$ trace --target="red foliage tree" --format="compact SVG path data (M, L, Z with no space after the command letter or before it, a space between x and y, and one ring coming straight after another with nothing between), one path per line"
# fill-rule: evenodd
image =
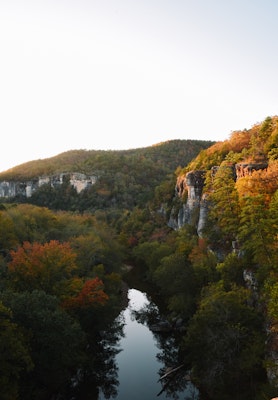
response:
M97 277L86 281L85 282L79 292L75 296L65 299L63 303L63 307L67 309L78 308L86 308L94 306L104 305L108 299L108 295L104 291L104 285L102 281Z
M15 251L10 252L12 259L8 266L8 270L10 277L10 281L16 290L43 290L47 293L52 294L59 295L65 283L72 278L73 271L77 268L75 263L76 255L72 250L68 243L62 243L54 240L43 244L36 242L35 243L25 242Z

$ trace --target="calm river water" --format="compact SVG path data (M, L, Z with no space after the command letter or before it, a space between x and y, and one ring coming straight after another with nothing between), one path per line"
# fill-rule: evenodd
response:
M165 355L165 349L158 348L159 344L155 336L146 325L136 321L133 312L141 309L150 303L145 294L138 290L134 289L129 289L128 293L129 303L127 308L123 311L121 316L124 320L124 335L121 339L117 347L121 350L116 357L116 362L118 369L118 378L119 384L117 390L118 392L115 398L118 400L148 400L157 399L161 400L168 399L183 399L194 400L198 399L198 392L190 382L185 382L181 391L169 393L168 389L159 394L163 387L159 379L165 369L165 365L161 360ZM100 393L99 400L105 400L103 393ZM176 348L170 348L170 351L176 352ZM168 352L170 347L168 343Z

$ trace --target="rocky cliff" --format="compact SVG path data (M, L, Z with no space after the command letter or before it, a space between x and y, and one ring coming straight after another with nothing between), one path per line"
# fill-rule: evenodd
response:
M236 177L237 179L243 177L247 176L252 174L253 171L263 170L267 169L268 165L267 163L239 163L235 165L235 169Z
M182 201L182 205L178 211L173 211L169 221L169 226L177 230L186 224L194 225L196 227L199 237L202 237L202 233L209 210L209 195L203 191L205 182L206 172L205 170L197 170L195 171L190 171L184 175L180 175L177 179L175 190L175 195ZM229 166L232 170L235 181L240 178L251 175L253 171L262 170L268 167L268 163L239 163ZM220 167L218 166L211 167L211 176L214 177Z
M40 187L45 184L49 184L53 187L61 186L67 179L70 185L72 185L76 190L78 194L83 190L91 185L95 184L97 180L97 176L94 175L90 176L80 173L76 172L74 173L62 173L55 175L38 177L38 178L28 181L0 181L0 198L11 198L20 195L20 196L31 197L34 192Z
M183 225L188 224L196 225L200 233L207 214L207 210L208 206L207 201L207 197L204 195L203 197L203 190L205 179L206 171L200 170L189 172L185 175L178 177L175 189L176 196L181 199L186 199L182 206L179 210L176 219L172 213L169 224L172 228L177 229L181 228Z

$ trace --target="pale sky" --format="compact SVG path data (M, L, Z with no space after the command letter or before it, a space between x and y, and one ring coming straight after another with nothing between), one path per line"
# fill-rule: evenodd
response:
M0 0L0 128L2 149L0 159L0 172L27 161L50 157L68 150L81 149L125 149L150 146L157 143L174 139L226 140L232 131L246 129L270 116L278 114L278 0Z

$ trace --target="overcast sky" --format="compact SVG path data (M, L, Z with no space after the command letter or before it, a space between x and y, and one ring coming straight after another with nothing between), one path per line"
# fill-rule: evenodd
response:
M226 140L232 131L247 128L269 116L278 115L278 0L0 0L0 122L1 142L0 171L27 161L53 156L70 149L125 149L150 146L167 140L184 139Z

